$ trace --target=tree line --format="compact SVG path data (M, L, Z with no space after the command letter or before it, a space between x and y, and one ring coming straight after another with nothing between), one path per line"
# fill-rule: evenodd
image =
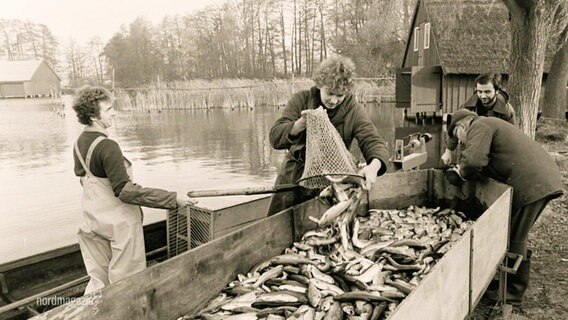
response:
M0 59L17 60L31 57L44 59L54 67L63 61L72 84L81 82L102 83L112 77L118 86L127 87L182 80L228 78L266 78L300 76L309 76L315 67L324 57L337 53L351 57L358 66L358 75L364 77L375 77L390 73L402 60L416 0L241 0L220 5L210 6L193 14L167 16L155 25L142 17L119 29L107 43L95 37L84 45L73 41L64 48L62 58L58 57L58 43L46 25L14 20L0 20ZM556 52L547 80L544 115L557 118L562 118L566 103L565 87L568 80L568 1L562 0L494 0L506 5L510 13L511 35L509 86L513 104L524 108L518 110L522 128L533 136L540 93L546 47L552 42Z
M43 59L52 67L56 67L58 61L57 57L58 43L51 31L46 25L27 21L0 19L0 59L10 61L14 60Z
M190 15L165 16L157 26L140 17L114 35L104 47L103 53L115 73L115 80L124 86L133 86L151 82L195 79L232 78L260 78L289 77L293 75L310 75L317 63L330 54L339 53L352 57L358 66L360 76L375 76L387 73L401 61L415 0L396 1L392 0L242 0L237 2L210 7Z

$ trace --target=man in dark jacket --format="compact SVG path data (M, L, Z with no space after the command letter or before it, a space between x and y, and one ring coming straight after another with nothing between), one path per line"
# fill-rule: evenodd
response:
M555 162L546 150L516 127L500 118L479 116L475 113L466 109L462 109L454 112L448 131L449 135L457 138L463 147L459 164L454 170L458 177L464 180L476 179L482 176L492 178L513 187L513 195L509 241L509 251L523 256L524 258L516 274L510 275L507 284L507 301L516 304L520 304L524 293L528 286L529 279L531 251L527 249L527 239L531 228L549 201L562 195L564 191L560 172ZM450 179L453 184L457 181Z
M509 96L507 92L501 88L501 78L500 74L488 73L479 75L475 80L476 88L474 93L464 104L462 108L475 112L478 116L496 117L504 120L516 126L516 120L514 108L509 104ZM444 153L441 157L442 162L446 165L451 164L452 153L458 146L456 137L449 137L446 141L446 149Z
M297 183L303 173L306 149L306 118L301 111L324 107L331 122L342 138L348 150L353 140L357 139L360 148L367 164L359 173L367 178L364 187L368 188L375 181L377 177L385 173L389 155L386 141L381 137L363 107L356 102L356 98L352 95L354 63L349 59L338 55L322 61L314 76L316 86L308 90L299 92L293 95L283 112L281 117L277 120L271 129L269 137L272 147L276 149L288 149L276 180L275 185ZM269 209L268 216L314 197L317 193L313 190L302 188L300 190L274 194Z

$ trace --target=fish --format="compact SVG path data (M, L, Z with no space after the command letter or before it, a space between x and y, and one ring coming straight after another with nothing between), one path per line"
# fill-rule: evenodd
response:
M277 256L276 256L271 259L271 264L274 265L289 265L310 264L317 265L317 262L311 260L300 255L296 254L285 254Z
M375 264L372 264L369 268L358 276L354 276L354 278L364 283L371 283L376 275L381 273L382 269L379 265Z
M415 288L415 286L404 281L400 279L395 279L394 281L388 280L387 279L386 283L393 286L397 288L403 292L407 294L408 294L414 290Z
M282 317L280 316L282 316L287 312L291 313L297 310L297 307L291 306L280 306L278 307L270 307L262 309L258 311L257 316L260 318L266 317L267 319L268 320L270 316L275 316L277 315L279 316L278 318L272 317L276 320L282 320L286 318Z
M349 199L349 198L344 190L345 189L340 188L337 183L332 183L332 190L334 195L338 202L342 202L350 200Z
M348 199L350 200L340 202L334 205L324 212L324 213L318 220L318 226L321 227L326 225L335 221L335 219L345 211L352 204L353 200L354 199Z
M340 236L333 236L335 237L324 238L320 238L312 237L306 240L304 244L315 247L320 246L329 245L334 243L338 241L339 237Z
M248 312L246 313L241 313L236 315L232 315L225 318L223 319L226 320L257 320L258 318L256 313L254 312Z
M377 252L384 249L388 247L392 244L396 242L396 240L388 240L390 241L386 241L374 243L367 245L362 251L361 249L361 254L367 256L371 256Z
M326 312L329 311L329 310L334 303L334 301L333 296L326 296L324 299L323 297L320 303L320 308L321 310Z
M387 307L387 303L378 303L374 308L371 316L369 320L376 320L380 319L380 318L386 309Z
M392 302L393 300L385 297L381 295L377 292L359 291L352 291L348 292L334 296L334 300L343 302L344 301L355 301L360 300L370 302L378 302L383 301Z
M307 296L309 302L312 307L317 308L322 298L321 294L319 290L315 285L314 283L310 281L308 285Z
M259 277L258 278L256 282L254 282L253 287L256 288L260 287L265 281L269 279L278 277L278 276L282 275L283 271L283 265L279 265L264 273Z
M257 296L258 292L256 291L252 291L254 292L249 292L242 295L238 296L231 300L227 303L221 306L222 311L223 310L229 311L242 307L251 307L253 302L257 299Z
M277 291L266 293L260 293L252 303L251 306L255 308L259 308L279 306L299 306L308 303L306 295L297 292L287 290Z
M222 305L232 299L228 297L226 293L222 293L217 296L217 297L210 301L204 309L203 309L197 314L198 316L205 313L214 313L218 311Z
M336 285L327 283L316 278L312 278L311 280L310 278L310 283L313 283L318 289L323 290L329 290L334 292L337 294L345 293L344 292L344 291Z
M370 241L366 241L362 240L359 239L359 231L360 223L358 219L355 219L354 222L353 227L352 236L351 240L354 246L360 249L362 249L366 247L366 246L370 244Z
M306 293L307 289L305 286L298 285L294 285L284 284L278 287L279 290L287 290L296 292L301 293Z
M349 315L355 315L356 311L355 312L355 307L350 303L341 303L342 311L343 309L344 314Z
M342 320L344 315L340 303L336 301L331 306L327 311L323 319L326 320Z
M327 283L331 284L335 284L335 282L334 278L324 273L317 268L312 265L306 265L307 271L311 273L312 277Z
M288 320L314 320L315 316L315 310L311 307L307 305L302 305L287 318L285 319Z

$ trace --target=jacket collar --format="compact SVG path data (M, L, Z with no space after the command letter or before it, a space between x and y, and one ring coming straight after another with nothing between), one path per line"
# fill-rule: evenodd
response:
M507 106L508 100L500 91L497 95L497 100L495 104L491 110L496 113L504 115L508 115L508 110ZM477 107L485 108L475 93L464 103L464 107L473 111L476 112Z
M95 122L94 122L90 125L86 125L84 129L84 132L98 132L106 136L107 137L109 136L108 131L99 124Z

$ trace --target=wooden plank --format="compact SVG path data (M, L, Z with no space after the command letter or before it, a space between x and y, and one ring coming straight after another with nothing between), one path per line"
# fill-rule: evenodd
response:
M251 221L237 225L234 226L223 230L214 230L213 236L212 239L215 239L223 236L227 234L235 231L242 228L249 226L257 221L258 220L253 220L255 221Z
M267 216L268 209L271 197L264 197L262 198L213 211L215 216L213 227L214 235L229 229L234 229L234 227L249 222L258 220Z
M467 230L462 237L446 254L423 280L417 288L407 297L401 303L389 318L389 320L400 320L415 319L428 320L451 319L464 319L469 312L469 269L470 241L471 231Z
M412 205L424 205L428 200L428 170L419 170L410 172L400 172L387 174L379 177L369 192L369 208L403 208Z
M510 214L512 197L511 192L511 188L506 188L499 198L490 206L476 222L473 226L472 257L472 300L471 304L472 308L479 302L483 293L492 279L507 250ZM489 195L488 189L497 190L503 189L503 186L493 182L486 185L482 194Z
M287 210L249 226L215 240L205 245L194 249L109 286L100 291L100 296L93 304L81 303L62 306L39 316L40 319L173 319L198 310L219 293L239 273L246 273L256 264L278 254L291 245L293 236L291 211Z
M475 184L467 183L460 187L453 186L445 177L445 173L441 170L432 170L432 181L433 179L432 187L432 191L433 201L440 203L441 202L446 202L449 200L464 200L474 196L475 188Z
M506 190L512 188L505 184L500 183L495 180L490 179L483 183L478 183L475 192L475 197L480 200L482 204L486 205L488 207L500 198L504 194Z

